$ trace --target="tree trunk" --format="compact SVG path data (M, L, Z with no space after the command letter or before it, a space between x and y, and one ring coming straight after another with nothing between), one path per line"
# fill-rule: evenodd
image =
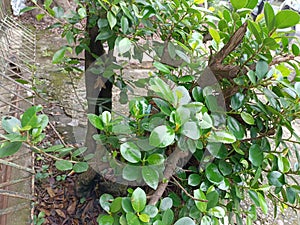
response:
M89 40L89 45L90 51L85 51L85 75L86 93L88 104L88 113L90 113L98 115L105 110L111 110L112 106L111 97L112 99L112 82L104 78L103 78L101 74L96 74L89 72L89 68L93 66L93 64L96 60L95 55L99 57L105 55L105 50L102 43L100 41L96 41L96 38L100 30L96 27L89 27L89 18L87 18L87 25L86 29ZM90 167L88 171L80 175L76 187L76 191L78 196L84 196L91 186L92 182L96 176L96 172ZM93 135L100 132L88 122L87 128L86 139L85 141L88 153L94 153L96 149L96 143L94 139L93 140ZM99 83L99 78L104 85L94 85Z

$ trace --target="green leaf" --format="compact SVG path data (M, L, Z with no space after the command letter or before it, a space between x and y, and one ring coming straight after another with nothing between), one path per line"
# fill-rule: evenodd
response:
M206 199L208 200L207 204L207 208L209 211L209 209L214 207L218 205L219 199L219 193L216 191L210 191L212 192L208 192L206 195Z
M105 194L101 195L101 196L99 200L100 205L104 211L105 210L108 214L110 212L110 208L111 204L114 199L114 197L112 195L108 194Z
M187 217L183 217L179 219L174 225L195 225L195 223L191 218Z
M114 199L110 206L110 212L114 213L119 212L122 208L122 198L120 197L116 197L118 198Z
M239 9L246 7L248 3L248 0L230 0L230 1L232 5L236 10Z
M118 49L120 54L122 55L127 52L131 49L131 45L132 45L130 40L126 37L122 39L118 44Z
M261 193L257 192L259 204L264 214L267 214L268 212L268 206L266 202L265 198Z
M171 209L173 205L173 201L170 197L166 197L162 199L160 203L159 209L162 211L166 211L167 209Z
M159 175L157 171L149 166L143 166L142 169L142 175L143 179L146 183L149 186L155 190L156 190L157 187L159 182Z
M31 127L38 127L38 116L37 118L36 113L42 110L42 107L40 106L33 106L26 110L22 116L21 121L22 127L30 126Z
M56 7L53 7L53 10L55 14L56 19L57 18L62 18L64 15L64 9L60 6Z
M189 138L193 140L198 140L200 137L200 131L196 123L194 122L187 122L182 126L181 133L182 134Z
M227 119L227 125L229 129L233 134L236 138L238 140L244 139L243 138L245 134L245 130L243 126L234 118L229 116Z
M139 219L134 213L130 212L126 214L126 217L127 225L140 225L140 221Z
M175 133L173 129L170 126L163 125L156 127L151 133L149 138L149 142L151 146L163 148L168 146L172 144L175 138Z
M255 37L256 40L258 44L261 44L262 43L262 39L259 26L255 23L251 21L248 21L248 28Z
M152 99L159 108L161 111L162 112L168 116L171 114L171 106L168 102L158 98L154 98Z
M250 114L246 112L242 112L241 115L242 119L248 124L250 125L254 125L254 121L255 123L253 116Z
M299 47L295 44L293 42L292 47L292 51L295 56L299 56L300 52L300 51Z
M226 213L224 209L225 208L219 207L221 206L216 206L216 207L209 209L208 213L213 216L220 219L225 217L225 213Z
M268 72L269 68L268 63L262 60L259 60L256 65L256 74L258 78L258 80L260 80L264 78L265 78L265 77Z
M231 99L231 108L235 110L237 110L243 106L245 99L245 98L244 94L243 94L239 92L238 92L232 96Z
M0 158L2 158L13 155L14 154L21 148L22 144L22 142L5 142L0 145Z
M190 174L188 178L188 185L193 186L198 186L200 184L201 178L199 174Z
M267 27L269 32L273 30L274 29L275 21L274 19L275 17L274 11L271 5L267 2L264 5L264 15Z
M107 26L108 24L108 20L103 18L99 18L97 22L98 28L102 29L103 28Z
M252 200L255 204L255 205L260 206L260 205L257 192L253 190L248 190L249 195Z
M167 101L171 104L173 104L175 100L174 101L174 97L173 93L169 87L163 80L158 77L153 77L155 78L151 78L149 82L150 83L150 87L158 96Z
M203 213L207 211L207 202L204 202L195 200L196 207L201 211L199 212L203 212ZM206 200L206 197L203 191L199 189L195 190L194 191L194 198L196 198L202 200Z
M38 8L34 6L31 7L26 7L20 10L20 14L33 10Z
M168 210L164 211L162 218L162 221L164 225L172 225L174 220L174 214L172 210L170 209L166 209Z
M227 131L217 131L215 132L214 132L209 136L208 141L213 143L217 142L218 143L230 144L235 142L236 140L235 136L229 132Z
M146 204L146 193L142 189L138 187L138 188L133 191L131 198L131 202L132 206L135 211L135 212L139 213L140 212L145 208Z
M158 213L158 208L156 206L150 205L146 205L145 209L143 210L143 214L144 213L150 216L150 218L152 218L156 217L156 216Z
M297 195L294 189L290 187L287 187L286 190L287 199L289 203L294 204L296 200Z
M129 197L125 197L123 198L122 199L122 208L125 212L126 213L130 212L134 212L134 209L132 208L131 201Z
M139 214L138 216L141 221L145 223L147 223L151 220L150 219L149 215L145 214L141 213L143 214Z
M250 147L249 152L249 159L252 164L257 167L258 167L262 164L263 160L263 151L261 150L259 145L255 144L254 144Z
M78 162L80 163L76 163L73 167L74 172L79 173L80 173L84 172L88 170L89 166L87 162Z
M16 134L20 134L19 130L21 127L21 123L17 118L9 116L6 116L2 117L1 125L3 130L4 129L7 133L11 134L15 133Z
M201 87L197 86L195 87L194 87L192 91L192 95L195 101L199 102L203 102L204 100L203 93L203 89Z
M299 15L296 11L290 10L282 10L278 12L275 17L275 27L281 29L285 28L292 27L299 23Z
M62 63L63 60L66 52L66 48L64 47L55 52L53 56L52 61L53 64L57 64Z
M132 142L126 142L122 144L121 143L120 150L121 154L123 158L127 160L127 161L132 163L136 163L140 161L141 161L141 153L139 148Z
M126 16L122 16L121 21L121 28L123 33L126 34L128 30L129 26L129 24L128 20Z
M103 130L104 128L103 122L102 121L100 117L94 114L87 114L88 119L91 124L95 127L100 130Z
M165 65L159 62L155 61L153 64L154 67L160 71L166 74L170 74L171 72L168 66Z
M214 41L218 44L219 44L221 39L218 31L215 29L211 27L209 28L209 32Z
M181 86L176 87L173 91L174 98L175 100L174 107L178 107L189 103L191 100L191 98L188 91L185 87Z
M224 160L220 160L218 164L218 167L221 173L225 176L230 175L232 172L232 165L228 162Z
M212 127L213 126L213 122L211 117L210 116L206 111L205 113L201 114L203 113L200 113L200 117L202 117L200 122L199 125L201 129L208 129Z
M102 121L104 125L108 125L111 121L112 117L110 112L108 111L104 111L101 116Z
M267 176L268 180L270 185L272 185L276 187L282 187L285 183L285 179L283 174L277 171L271 171Z
M204 225L211 225L212 223L212 221L210 217L208 216L203 216L201 219L201 223L199 224Z
M188 55L187 55L182 51L176 49L175 51L177 56L178 55L183 61L185 61L186 63L190 63L190 59Z
M66 160L57 160L55 163L56 168L59 170L64 171L71 170L73 168L73 164L70 162Z
M105 225L113 225L114 223L114 218L112 216L108 215L102 215L98 221L97 219L98 224Z
M214 164L212 163L210 164L206 167L205 174L208 180L214 184L218 184L217 185L221 183L224 179L224 177L223 177L218 169L218 167Z
M107 15L107 19L111 29L113 29L117 23L117 20L113 13L110 11L108 11Z
M46 15L47 14L37 14L36 17L37 21L41 21Z
M109 39L109 38L113 36L114 33L108 28L106 29L102 29L97 36L95 41L99 40L101 41L105 41Z
M122 173L122 177L127 180L130 181L134 181L138 180L141 176L139 168L136 167L138 166L126 165L123 169Z
M163 155L162 154L154 153L156 154L151 154L147 159L148 163L151 165L160 165L164 163L165 159Z

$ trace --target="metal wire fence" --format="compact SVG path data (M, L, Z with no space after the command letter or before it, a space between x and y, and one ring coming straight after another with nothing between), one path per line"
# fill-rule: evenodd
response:
M10 13L10 2L7 0L0 1L0 118L12 116L19 117L24 111L28 107L34 104L34 92L32 89L33 77L35 68L36 48L36 34L15 20ZM34 194L33 184L33 162L34 158L31 150L24 146L16 155L6 158L0 159L0 225L23 225L32 223L32 218L33 212L32 202ZM0 121L0 134L4 133Z

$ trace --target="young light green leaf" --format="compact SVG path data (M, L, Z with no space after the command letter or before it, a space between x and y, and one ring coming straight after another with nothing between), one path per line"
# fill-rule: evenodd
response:
M218 44L219 44L221 39L218 31L215 29L211 27L209 28L209 32L214 41Z
M100 219L97 219L98 224L105 225L113 225L114 223L114 218L110 215L103 215L98 218Z
M104 126L102 121L100 117L94 114L88 114L87 116L90 123L95 127L100 130L103 130L104 128Z
M227 131L217 131L215 132L214 132L209 136L208 141L213 143L217 142L226 144L230 144L235 142L236 141L236 137L231 133Z
M275 26L276 28L281 29L292 27L299 23L299 18L300 18L299 14L295 11L291 10L282 10L278 12L275 17Z
M131 198L131 202L132 206L135 211L135 212L139 213L140 212L145 208L146 204L146 193L142 189L138 187L138 188L133 191Z
M225 212L224 208L220 207L221 206L217 206L215 207L214 207L210 209L209 209L208 213L211 215L220 219L225 217L226 212Z
M238 10L237 9L245 8L243 7L247 6L248 2L248 0L230 0L231 3L234 8L234 9Z
M196 207L201 211L199 212L205 213L207 210L207 202L199 201L195 200ZM206 200L206 197L203 191L199 189L195 190L194 191L194 198L202 200Z

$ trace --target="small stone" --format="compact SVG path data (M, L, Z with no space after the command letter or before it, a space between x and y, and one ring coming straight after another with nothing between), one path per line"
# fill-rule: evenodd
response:
M277 225L284 225L283 221L282 220L278 220L277 223Z

